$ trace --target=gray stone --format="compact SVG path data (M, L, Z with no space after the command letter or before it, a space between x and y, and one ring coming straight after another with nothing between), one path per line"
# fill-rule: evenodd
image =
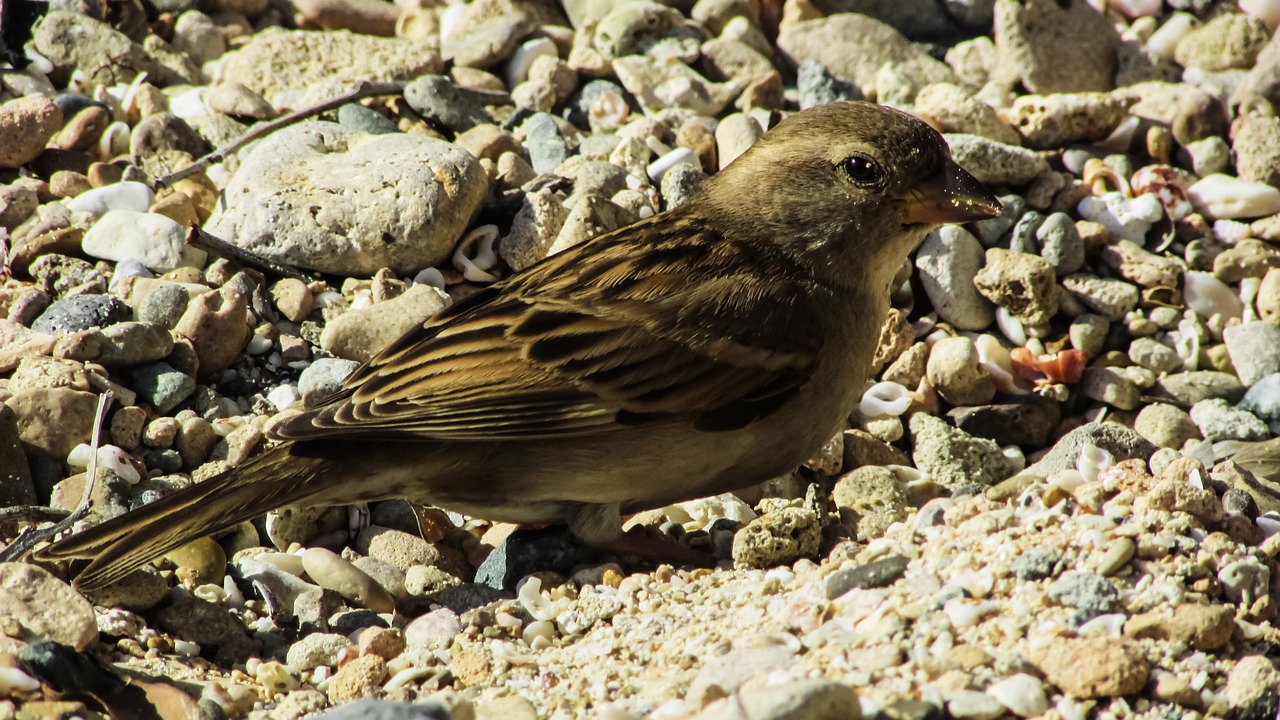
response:
M1118 608L1120 603L1119 591L1105 578L1092 573L1072 571L1065 573L1046 590L1049 597L1060 605L1076 608L1079 612L1076 619L1080 622L1111 612Z
M1169 375L1158 380L1151 393L1155 398L1167 401L1185 407L1189 407L1202 400L1212 398L1222 398L1232 403L1239 402L1244 396L1246 389L1234 375L1216 371L1191 371Z
M187 374L181 372L164 362L155 362L135 368L132 373L133 389L138 391L138 401L154 406L158 412L166 413L172 410L189 397L195 391L196 385L195 380Z
M1227 327L1223 332L1223 338L1237 374L1244 385L1251 386L1266 376L1280 373L1280 325L1263 321L1253 321Z
M400 133L374 136L359 134L334 123L310 122L288 128L267 138L247 157L225 191L225 200L207 224L210 232L259 255L297 267L346 275L371 274L386 266L398 273L410 273L438 264L448 257L487 195L489 179L477 160L461 148L437 139Z
M823 63L812 58L801 63L797 72L797 86L799 93L801 110L834 102L864 99L860 91L850 83L840 79L829 73Z
M1014 471L998 444L990 440L978 438L951 426L942 420L923 413L916 413L910 418L909 427L913 444L912 456L918 468L940 485L953 489L975 484L991 486L1009 477Z
M130 318L131 309L118 298L108 295L81 295L60 300L50 305L32 324L32 329L41 332L53 334L65 334L93 328L103 328Z
M964 228L954 225L946 225L930 233L917 253L915 261L923 287L939 316L959 329L975 331L985 329L994 321L994 305L979 293L972 280L986 261L982 244Z
M1060 277L1076 272L1085 264L1085 247L1074 222L1067 213L1053 213L1047 217L1036 231L1036 237L1040 245L1040 254L1054 266L1056 273Z
M1047 161L1038 153L1021 147L1004 144L985 137L960 133L948 133L945 137L950 147L955 161L981 182L992 185L1023 185L1050 169Z
M407 85L404 92L405 101L417 112L457 133L461 133L477 125L493 123L493 119L475 93L456 86L450 78L439 75L423 75Z
M1266 423L1250 412L1234 407L1223 399L1211 398L1196 403L1190 410L1190 415L1205 439L1212 442L1228 440L1256 441L1269 439L1270 433Z
M400 132L399 128L388 118L373 109L354 104L346 104L339 108L337 114L338 123L357 132L373 135L387 134Z
M1132 429L1115 423L1106 422L1088 424L1075 429L1058 440L1051 449L1042 459L1025 470L1026 474L1048 477L1062 470L1074 469L1083 447L1093 445L1111 454L1117 461L1135 458L1146 459L1156 450L1155 446Z
M892 65L917 88L936 82L957 82L954 73L943 63L931 57L890 26L872 18L852 13L846 13L795 23L784 28L778 38L778 48L798 65L809 60L818 60L833 76L852 82L865 97L875 92L879 73L887 65Z

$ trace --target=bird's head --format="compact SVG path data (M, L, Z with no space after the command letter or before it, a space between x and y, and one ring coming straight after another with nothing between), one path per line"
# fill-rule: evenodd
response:
M906 113L866 102L839 102L813 108L789 116L765 135L750 149L706 184L709 204L738 219L738 232L757 233L812 261L817 269L829 271L837 282L845 273L862 272L850 263L888 265L884 270L892 274L930 229L944 223L962 223L993 217L1001 211L996 197L952 159L943 137L922 121Z

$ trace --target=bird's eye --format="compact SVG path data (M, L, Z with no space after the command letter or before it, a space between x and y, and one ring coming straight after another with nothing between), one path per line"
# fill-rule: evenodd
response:
M841 167L852 180L860 185L869 186L875 185L881 182L882 176L880 165L873 159L865 155L857 154L848 157L841 162Z

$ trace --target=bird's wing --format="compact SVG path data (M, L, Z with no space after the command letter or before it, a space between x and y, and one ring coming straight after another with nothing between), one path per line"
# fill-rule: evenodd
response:
M777 410L810 379L822 338L806 305L813 300L812 290L775 265L780 261L744 244L703 236L681 221L645 225L641 237L626 227L619 238L598 238L603 244L645 241L646 250L625 253L619 248L574 248L466 299L402 337L349 377L342 391L322 407L275 421L270 433L283 440L357 434L463 440L533 439L595 433L643 423L684 420L706 431L734 429Z

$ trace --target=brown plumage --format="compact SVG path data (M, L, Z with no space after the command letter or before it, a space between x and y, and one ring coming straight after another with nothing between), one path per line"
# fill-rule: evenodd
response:
M114 581L142 563L198 537L287 504L340 504L400 497L498 521L563 523L587 542L607 543L618 535L621 515L757 483L793 469L831 436L855 403L864 385L896 271L932 226L991 217L1000 208L994 197L950 160L942 136L907 114L865 103L837 103L797 113L777 126L683 205L558 254L445 310L353 372L340 393L317 408L276 417L267 430L279 443L239 468L56 543L40 553L45 559L93 558L76 583L88 589Z

